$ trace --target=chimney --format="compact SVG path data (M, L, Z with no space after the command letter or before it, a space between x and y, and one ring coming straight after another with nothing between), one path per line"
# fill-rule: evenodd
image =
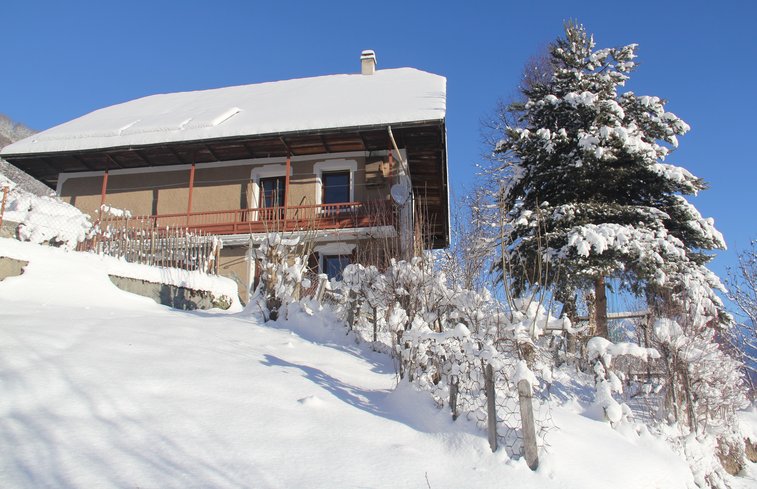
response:
M375 52L372 50L364 50L361 54L361 73L364 75L371 75L375 73L377 62Z

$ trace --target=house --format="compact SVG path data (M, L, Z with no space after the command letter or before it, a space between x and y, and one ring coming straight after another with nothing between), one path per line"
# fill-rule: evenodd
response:
M55 189L60 197L96 218L102 204L130 211L134 216L148 216L157 226L180 225L222 236L221 273L237 278L245 290L255 277L254 260L250 259L250 238L274 229L312 235L315 252L313 266L331 275L337 275L345 263L383 243L384 254L407 256L420 247L441 248L449 243L449 225L446 136L446 78L411 68L376 69L376 55L371 51L362 52L359 73L324 76L197 91L154 95L103 108L9 145L0 152L3 158Z

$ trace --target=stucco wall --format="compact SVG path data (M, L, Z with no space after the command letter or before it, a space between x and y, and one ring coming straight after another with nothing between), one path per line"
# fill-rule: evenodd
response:
M246 258L247 250L246 246L235 246L233 247L224 247L221 251L219 265L219 274L225 277L231 278L237 282L238 288L239 296L242 301L247 302L248 298L247 286L249 279L248 262Z
M114 170L109 173L105 203L114 207L131 211L133 215L144 215L186 213L188 204L189 166L169 171L146 171L142 173L124 173ZM283 165L284 161L260 164L253 160L230 166L198 166L195 173L192 212L216 211L258 206L257 192L253 190L252 170L270 165ZM357 161L357 171L353 172L355 201L387 199L390 179L384 178L388 165L378 157L367 158L360 156L350 156L345 159ZM322 156L292 161L288 202L290 206L314 204L321 189L316 183L314 165L319 162L339 158ZM100 205L103 176L79 176L75 174L67 176L61 185L60 194L63 199L85 212L94 215Z

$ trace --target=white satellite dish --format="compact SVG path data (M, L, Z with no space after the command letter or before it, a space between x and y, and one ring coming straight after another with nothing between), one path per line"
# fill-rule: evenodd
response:
M391 187L390 192L392 198L397 204L401 206L405 205L408 201L411 195L411 187L408 179L404 177L400 177L399 181Z

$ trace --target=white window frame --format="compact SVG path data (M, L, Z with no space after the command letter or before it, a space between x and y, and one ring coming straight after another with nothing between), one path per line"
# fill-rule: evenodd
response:
M326 273L323 259L324 255L328 256L335 255L351 255L354 251L357 245L341 242L333 242L314 247L313 251L319 253L318 259L319 273L323 274Z
M350 187L349 191L350 195L350 202L354 202L355 198L354 194L355 186L355 176L358 165L356 160L346 159L336 159L317 162L314 166L314 171L316 179L315 200L316 205L322 205L323 181L322 179L323 173L342 171L350 171Z
M286 177L286 164L270 164L272 165L267 165L255 167L251 170L251 179L252 183L251 196L251 208L256 209L260 206L260 182L261 178ZM251 220L258 220L258 211L254 211L250 217ZM285 201L289 196L285 194Z

